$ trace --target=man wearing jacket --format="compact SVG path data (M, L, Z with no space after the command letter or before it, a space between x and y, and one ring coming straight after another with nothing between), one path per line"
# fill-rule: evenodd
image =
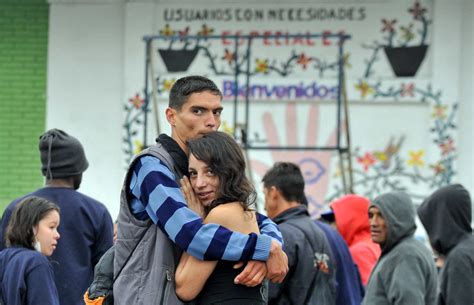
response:
M425 245L415 239L414 233L416 229L415 218L415 209L409 196L401 192L391 192L378 196L369 207L369 217L372 241L381 245L382 253L370 277L367 287L363 305L433 305L436 299L437 289L437 279L436 269L432 255Z
M335 305L335 272L333 258L329 244L323 231L317 227L309 216L306 205L302 204L305 200L304 196L304 179L298 166L292 163L277 163L262 177L265 199L265 208L269 217L277 223L282 233L285 244L285 250L288 256L289 266L289 272L282 284L270 284L269 291L269 304L299 304L304 305L308 304Z
M418 209L418 215L428 234L433 249L444 258L444 265L441 270L440 277L440 290L437 305L466 304L474 304L474 239L471 226L472 216L471 198L468 191L462 185L456 184L446 186L441 188L428 197Z

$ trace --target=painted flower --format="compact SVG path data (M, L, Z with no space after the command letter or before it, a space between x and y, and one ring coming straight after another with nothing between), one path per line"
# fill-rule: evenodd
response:
M442 174L446 170L442 163L440 162L439 162L437 163L430 165L431 169L435 172L435 176L436 175Z
M444 119L448 116L446 115L447 105L435 105L432 113L432 117L435 118L440 119Z
M384 152L374 152L374 155L376 159L382 162L384 162L388 160L388 157L386 153Z
M357 83L355 86L355 87L357 90L361 92L361 97L364 98L368 95L373 93L376 91L365 81L361 80L358 85Z
M207 37L208 36L212 35L212 34L214 31L214 29L209 27L205 24L203 24L200 31L196 34L199 36Z
M427 11L426 8L422 7L419 1L417 0L412 8L411 8L407 11L412 14L415 20L420 20Z
M183 30L181 31L180 29L178 32L179 38L180 36L180 41L184 41L189 34L189 26L187 27Z
M302 53L298 56L297 60L297 64L301 65L303 68L304 69L306 70L307 66L312 60L309 56L308 58L304 53Z
M230 135L232 135L234 131L234 128L227 123L227 121L223 121L221 129L222 131Z
M220 58L228 62L229 65L233 64L232 63L235 59L235 55L234 53L230 51L229 51L226 47L225 52L222 58Z
M412 30L413 24L408 24L410 25L406 27L404 26L400 26L401 36L406 42L408 42L412 40L415 36Z
M356 158L358 163L364 168L364 171L368 171L368 170L372 165L376 163L376 160L373 154L366 152L364 156L362 157L358 157Z
M261 73L268 73L269 66L268 65L268 59L260 60L262 59L256 59L256 64L255 71Z
M440 148L442 152L442 155L445 155L455 150L454 143L452 138L448 138L446 141L440 144L439 145Z
M401 89L400 94L402 97L407 96L413 97L414 95L414 88L415 88L413 83L407 84L402 83L401 85Z
M144 148L143 143L139 140L134 140L134 154L137 154L141 152Z
M129 102L137 109L139 109L144 103L144 99L142 99L138 93L134 96L134 97L129 99Z
M164 91L168 91L168 93L171 89L176 80L174 79L165 79L163 82L163 89Z
M395 27L394 27L397 21L396 19L390 20L382 19L383 26L382 31L383 32L387 32L391 33L395 32Z
M409 153L410 159L407 161L408 165L416 167L419 167L424 166L424 162L422 159L422 158L424 155L424 150L420 150L416 151L410 150Z
M168 24L166 24L164 28L161 30L160 31L160 35L166 36L169 37L175 35L175 31L171 29L170 25Z

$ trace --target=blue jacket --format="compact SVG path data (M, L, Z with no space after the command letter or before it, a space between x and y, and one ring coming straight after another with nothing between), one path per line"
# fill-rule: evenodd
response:
M337 284L336 289L336 305L360 305L364 295L364 289L356 266L349 251L347 244L339 233L330 226L320 221L315 221L316 225L323 230L328 240L335 260L336 270L336 280Z
M45 198L57 204L60 208L61 223L58 229L60 236L57 248L52 255L55 282L57 286L61 305L83 305L83 295L93 279L93 268L100 258L113 244L113 223L110 215L105 206L99 202L73 189L67 188L46 187L37 190L29 195ZM25 196L12 202L5 211L2 219L0 249L4 248L3 241L6 227L16 204L22 200Z
M1 294L4 304L13 305L41 305L45 304L52 305L59 305L58 293L54 281L52 268L47 258L39 252L20 247L11 247L0 252L0 280Z

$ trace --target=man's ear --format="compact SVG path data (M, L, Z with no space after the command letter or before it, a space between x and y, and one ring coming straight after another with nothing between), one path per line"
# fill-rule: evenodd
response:
M168 121L170 125L174 127L176 122L176 110L169 107L168 107L165 112L167 121Z
M269 192L270 198L274 199L274 200L280 197L281 196L280 192L275 186L271 186L269 189Z

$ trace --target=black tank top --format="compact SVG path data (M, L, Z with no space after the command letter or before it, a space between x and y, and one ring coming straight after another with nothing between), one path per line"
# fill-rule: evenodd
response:
M232 269L235 262L223 261L219 261L216 266L213 272L210 276L198 297L196 301L196 305L263 305L267 304L267 297L266 286L265 284L254 287L249 287L242 285L237 285L233 283L234 279L244 268Z

